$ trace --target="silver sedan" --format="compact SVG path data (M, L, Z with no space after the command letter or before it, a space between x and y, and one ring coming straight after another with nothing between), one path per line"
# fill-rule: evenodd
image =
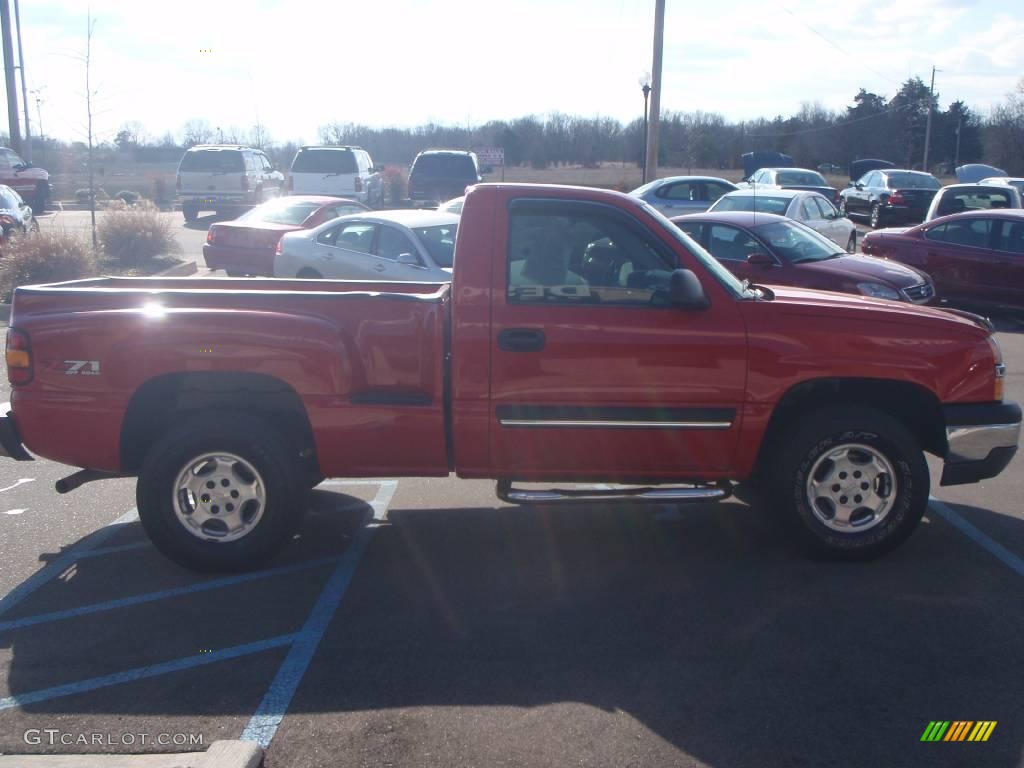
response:
M828 199L816 192L785 189L762 189L740 190L726 194L712 205L708 212L739 211L751 211L785 216L800 222L820 233L850 253L855 253L857 249L857 231L853 222L842 215Z
M383 281L446 282L451 280L455 238L459 216L445 212L417 210L393 210L351 215L337 218L312 229L287 233L280 241L274 261L274 277L320 278Z

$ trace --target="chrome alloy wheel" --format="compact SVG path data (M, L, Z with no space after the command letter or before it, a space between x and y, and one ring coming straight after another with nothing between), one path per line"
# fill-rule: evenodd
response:
M894 506L898 490L896 474L890 461L875 448L863 444L847 443L833 448L818 458L807 477L806 494L809 505L819 521L831 530L843 533L856 533L875 527L883 521Z
M233 454L217 452L200 455L189 461L177 476L173 488L173 507L177 519L188 532L201 539L222 542L235 541L247 535L256 527L264 513L267 495L265 482L251 463Z

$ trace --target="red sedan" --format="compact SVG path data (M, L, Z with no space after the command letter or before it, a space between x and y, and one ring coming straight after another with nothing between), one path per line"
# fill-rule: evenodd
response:
M337 217L368 211L368 207L357 201L335 197L298 195L274 199L256 207L233 221L214 224L209 228L203 254L208 267L225 270L229 276L272 276L275 249L281 237L288 232L315 227Z
M1006 209L989 209L940 217L908 229L891 229L869 232L862 241L862 252L898 261L924 271L931 275L939 295L955 302L1024 308L1024 210Z

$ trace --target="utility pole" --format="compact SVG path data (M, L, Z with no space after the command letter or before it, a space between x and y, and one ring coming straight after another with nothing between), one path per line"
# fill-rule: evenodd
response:
M17 94L14 68L9 5L8 0L0 0L0 34L2 38L3 56L9 124L10 146L16 152L21 154L21 138L18 113Z
M645 167L645 176L647 180L654 180L657 176L657 162L659 146L658 142L660 118L660 99L662 87L662 67L665 0L655 0L656 4L655 13L655 22L653 48L652 87L650 109L647 132Z
M43 126L41 116L41 106L42 100L40 96L42 88L37 89L33 89L32 93L35 99L37 110L37 120L39 128L38 138L40 143L41 161L45 163L45 138L43 130Z
M962 114L958 114L958 122L956 130L956 144L954 166L953 170L955 170L959 165L960 142L962 125Z
M934 86L936 67L933 65L929 95L928 112L926 124L926 132L923 161L922 170L927 173L928 167L931 128L934 97Z
M29 106L27 96L23 50L20 23L20 17L19 4L18 0L14 0L15 18L15 23L19 57L19 67L21 79L22 100L24 113L25 127L25 143L26 159L32 161L32 145L30 131Z

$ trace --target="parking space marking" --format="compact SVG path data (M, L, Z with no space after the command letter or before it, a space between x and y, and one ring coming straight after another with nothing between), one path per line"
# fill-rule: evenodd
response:
M60 697L92 691L120 684L132 682L222 661L229 660L289 645L295 640L296 634L287 634L207 653L202 653L157 664L102 676L8 697L0 699L0 711L17 707L21 707Z
M284 716L325 632L352 580L356 569L378 525L386 518L388 507L397 487L397 481L380 481L377 494L370 504L373 512L365 517L363 525L344 554L335 571L321 593L257 710L240 736L240 740L256 742L264 749L268 748ZM357 481L335 481L332 485L356 485Z
M4 492L18 487L23 484L29 483L35 480L32 478L21 478L11 485L3 488L0 488L0 492Z
M118 532L125 526L138 520L138 511L133 509L106 526L92 533L20 584L0 600L0 616L10 610L43 585L65 571L87 552L97 547Z
M945 520L963 533L980 546L987 550L1019 575L1024 576L1024 560L990 537L965 519L945 503L931 496L929 502L930 508Z
M71 609L58 611L6 621L0 621L0 632L20 628L128 607L150 602L227 587L247 582L311 569L319 566L338 562L339 556L331 556L280 567L216 579L187 586L163 590L81 606Z
M18 515L22 514L28 510L28 508L19 508L15 509L7 510L3 514L10 515Z

